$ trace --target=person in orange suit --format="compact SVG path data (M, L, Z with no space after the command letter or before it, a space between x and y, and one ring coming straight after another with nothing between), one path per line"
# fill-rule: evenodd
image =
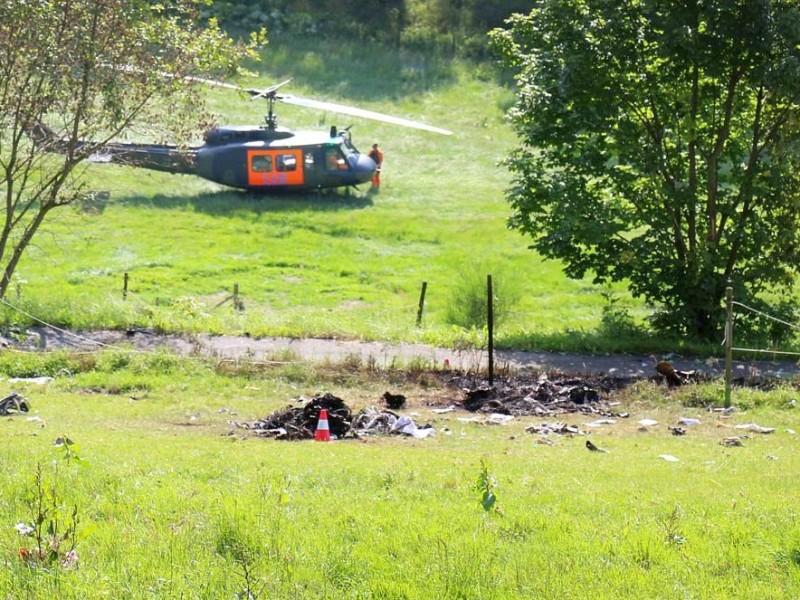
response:
M379 148L377 143L374 143L371 150L368 155L376 164L376 169L371 181L373 189L378 189L380 186L380 176L383 159L383 153Z

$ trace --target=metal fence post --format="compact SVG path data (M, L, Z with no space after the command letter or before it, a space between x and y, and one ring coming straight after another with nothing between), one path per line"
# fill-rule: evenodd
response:
M493 293L492 276L487 274L487 316L488 338L488 371L489 385L493 387L494 371L494 354L493 332L494 326L493 303Z
M733 289L729 285L726 289L726 312L725 335L725 396L724 407L729 408L731 404L732 370L733 326Z

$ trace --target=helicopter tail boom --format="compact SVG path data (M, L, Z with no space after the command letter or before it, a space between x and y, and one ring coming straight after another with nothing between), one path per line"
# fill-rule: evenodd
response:
M105 146L99 151L89 156L89 162L119 164L176 174L195 174L195 162L196 148L189 148L185 149L170 145L126 143L113 143Z

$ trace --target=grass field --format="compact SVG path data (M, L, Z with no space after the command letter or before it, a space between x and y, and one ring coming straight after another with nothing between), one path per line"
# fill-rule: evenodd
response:
M313 365L286 354L267 364L217 363L159 353L24 354L2 350L0 366L4 394L16 389L31 400L32 413L0 418L0 598L62 599L127 598L437 598L800 598L800 535L797 482L800 421L790 386L770 392L734 390L735 413L725 418L704 408L723 402L720 382L671 391L643 381L613 399L630 417L596 429L585 427L591 416L565 415L609 453L587 452L585 436L552 437L553 445L541 444L525 427L554 419L517 418L504 427L464 421L464 410L437 416L429 408L461 398L419 365L379 371L358 362ZM89 168L89 189L107 193L55 216L25 259L1 315L6 325L38 319L75 328L144 326L165 330L420 341L453 346L484 343L483 334L448 323L460 289L479 290L488 271L496 277L501 295L520 295L499 328L499 345L563 350L644 351L680 348L680 342L630 332L626 322L603 321L604 307L629 312L640 323L646 310L620 287L609 289L565 278L557 265L528 252L525 240L506 229L508 175L496 164L515 143L501 116L513 97L484 68L339 44L273 40L255 85L295 77L291 92L419 119L457 132L449 138L356 121L353 139L363 149L377 140L386 152L383 189L375 196L359 192L276 198L254 197L196 179L107 166ZM430 440L380 437L319 443L261 440L230 424L262 418L300 396L331 391L355 410L378 404L387 389L409 397L406 413L438 430ZM234 125L260 122L263 107L209 89L210 105ZM349 125L351 121L285 107L280 123L300 128ZM746 422L776 428L771 435L751 434L739 448L719 444ZM36 538L19 532L31 526L41 534L44 549L56 535L58 554L52 561L36 558ZM666 429L681 417L698 417L701 423L678 438ZM430 284L422 327L414 325L421 282ZM235 312L227 298L237 283L246 310ZM53 375L46 386L8 379ZM481 492L495 492L495 507L485 510ZM123 274L130 274L129 298L122 300ZM643 432L637 423L645 417L659 422Z
M555 419L520 418L503 427L459 421L470 413L432 414L430 404L451 402L459 392L440 387L429 373L376 372L354 365L283 364L222 366L169 356L108 352L97 355L1 356L4 375L58 374L50 385L6 384L30 398L33 416L0 417L4 441L0 448L0 598L243 598L250 592L257 598L791 598L800 596L800 529L798 517L796 409L789 408L794 391L736 391L734 402L742 410L722 419L697 406L720 401L720 385L685 388L679 394L642 382L615 399L632 416L594 430L583 425L593 417L568 414L564 420L591 432L591 439L609 453L588 453L583 436L553 438L554 446L540 444L524 427ZM282 442L249 437L228 422L260 419L298 396L328 391L341 397L354 409L376 404L386 389L406 394L416 422L434 424L438 434L422 442L394 436L331 442ZM19 549L36 547L33 538L20 535L14 526L54 521L54 531L69 533L74 509L78 525L62 546L62 554L73 545L78 558L64 566L20 558ZM740 448L723 447L720 439L741 432L732 426L752 422L777 428L772 435L751 434ZM481 474L495 484L496 510L484 511L476 484ZM684 415L702 420L683 437L671 436L666 427ZM53 443L59 436L72 439L72 459ZM642 417L660 421L645 432L637 430ZM660 459L663 454L677 456L679 463Z
M7 301L46 321L75 328L150 326L169 331L194 331L420 341L445 345L482 342L483 335L452 324L448 314L459 307L458 289L481 296L487 273L498 283L497 294L517 299L499 324L497 344L503 346L613 351L675 349L679 342L604 330L601 321L608 293L639 322L647 312L621 286L611 289L564 277L558 263L544 261L526 248L527 240L505 227L509 211L503 195L510 177L499 163L516 142L502 115L513 99L512 91L498 84L490 68L327 41L302 42L277 39L266 49L258 80L243 82L255 87L293 76L290 93L347 103L423 121L453 130L451 137L280 105L280 123L298 129L353 125L354 143L364 149L377 140L386 152L381 193L370 196L366 190L274 198L254 196L188 176L163 174L110 165L92 165L87 172L88 190L107 193L53 216L21 264ZM224 90L209 89L209 104L225 124L261 123L265 107ZM247 310L238 314L225 302L236 283ZM421 283L429 283L422 327L415 326ZM1 315L6 324L30 319L7 306ZM128 302L122 302L123 274L130 276Z

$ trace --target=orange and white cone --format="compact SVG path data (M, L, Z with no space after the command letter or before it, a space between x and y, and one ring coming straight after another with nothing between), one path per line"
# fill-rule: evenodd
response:
M329 441L331 440L329 427L327 409L321 409L319 415L318 425L314 437L315 441Z

